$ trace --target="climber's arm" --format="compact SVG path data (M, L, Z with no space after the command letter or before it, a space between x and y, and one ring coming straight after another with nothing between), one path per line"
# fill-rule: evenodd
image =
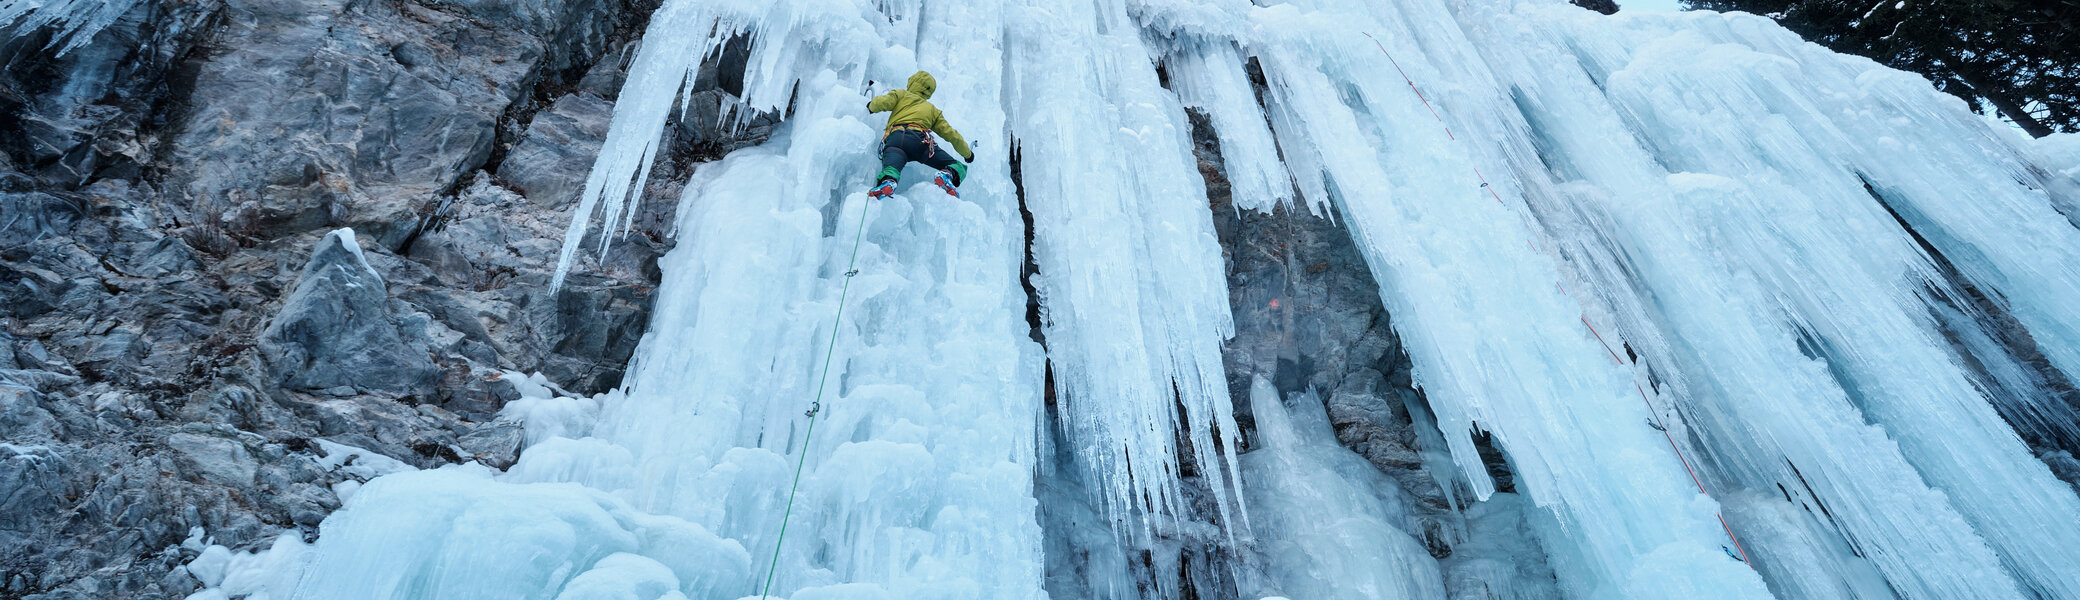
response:
M887 112L894 109L896 104L896 98L894 92L890 91L871 99L867 105L869 113L876 113Z
M942 113L935 120L932 129L938 136L947 142L962 156L965 161L972 162L973 154L965 139L945 120Z

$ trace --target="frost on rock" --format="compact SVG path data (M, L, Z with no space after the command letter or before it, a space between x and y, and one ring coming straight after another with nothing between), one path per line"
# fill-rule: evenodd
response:
M1824 51L1751 14L1596 14L1557 2L1109 0L670 2L652 18L563 247L564 268L594 226L603 244L627 224L667 127L703 61L734 39L750 40L742 92L718 118L787 110L771 140L692 169L652 320L622 390L579 399L535 377L506 372L521 395L500 417L523 427L525 450L508 471L463 466L380 476L354 491L313 546L283 546L303 567L265 587L274 598L744 597L764 589L789 598L1045 597L1044 577L1088 578L1073 597L1182 596L1149 568L1181 523L1217 523L1234 582L1237 594L1436 598L1457 589L1515 598L2080 598L2080 497L2046 465L2080 449L2072 380L2080 371L2080 245L2071 136L2028 142L2000 133L1918 78ZM1297 202L1345 227L1363 258L1419 386L1425 469L1452 498L1460 553L1437 559L1411 538L1397 490L1329 437L1313 396L1231 398L1220 346L1233 332L1222 253L1282 251L1216 238L1189 130L1194 110L1211 126L1239 209L1268 211ZM892 198L866 201L882 121L862 108L872 91L921 68L942 82L934 101L981 149L958 200L939 192L915 166ZM329 237L290 303L380 291L346 235ZM1042 351L1025 319L1020 200L1030 212ZM1497 491L1494 466L1509 470L1516 492ZM812 405L828 358L830 392Z
M57 48L60 55L86 45L101 30L109 26L138 4L141 0L0 0L0 33L8 37L26 36L40 29L48 28L54 32L49 46Z

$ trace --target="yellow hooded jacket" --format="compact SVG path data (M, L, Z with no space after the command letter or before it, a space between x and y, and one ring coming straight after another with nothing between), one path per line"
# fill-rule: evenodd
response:
M941 111L928 101L936 88L936 81L928 72L918 71L909 78L906 90L893 90L871 99L867 106L870 113L891 112L884 132L884 136L896 126L908 124L925 128L933 132L950 144L966 161L972 161L974 155L963 137L946 122Z

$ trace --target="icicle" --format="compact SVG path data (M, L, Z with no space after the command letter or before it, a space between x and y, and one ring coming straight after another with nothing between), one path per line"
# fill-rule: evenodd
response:
M1172 86L1185 106L1205 111L1213 123L1237 208L1267 212L1292 202L1293 188L1290 175L1278 158L1278 153L1264 115L1258 106L1251 84L1244 72L1242 58L1230 44L1217 42L1180 49L1171 54L1167 64Z

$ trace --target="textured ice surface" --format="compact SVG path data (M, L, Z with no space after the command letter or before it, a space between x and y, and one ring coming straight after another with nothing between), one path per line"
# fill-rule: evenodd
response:
M1806 44L1761 17L1704 13L1596 14L1555 1L1057 1L671 0L654 16L564 249L569 258L595 226L604 245L626 224L678 96L703 57L740 32L754 41L737 115L793 107L772 141L699 167L687 183L654 317L623 391L573 399L546 382L510 373L525 396L504 409L526 426L526 451L507 472L464 466L381 476L351 492L312 546L289 537L264 554L210 553L199 569L224 578L198 598L261 592L277 598L738 598L759 591L797 458L807 461L774 588L788 598L1041 598L1043 576L1088 576L1088 594L1121 598L1142 589L1122 565L1173 516L1214 521L1271 576L1259 595L1438 598L1446 584L1512 598L2080 598L2080 498L2024 445L2080 445L2065 394L2080 365L2080 229L2074 228L2080 146L2070 135L2029 142L1993 128L1918 78ZM1397 491L1328 438L1312 396L1229 398L1219 346L1232 329L1221 256L1192 150L1188 109L1212 124L1240 210L1292 202L1337 216L1361 249L1429 405L1413 407L1429 471L1463 511L1460 553L1439 562L1408 538ZM880 122L862 111L873 82L898 82L920 67L939 76L938 106L982 147L960 200L939 193L915 167L892 199L864 201ZM1027 336L1018 201L1004 140L1017 143L1049 360ZM1474 439L1482 432L1505 454L1518 494L1498 494ZM832 387L812 441L804 417L833 332ZM1259 448L1237 462L1236 401L1254 402ZM1090 547L1084 572L1043 573L1043 551ZM1040 436L1044 363L1054 371L1060 431ZM830 329L855 238L861 247L844 319ZM1043 534L1035 505L1045 500L1074 524ZM1180 476L1196 472L1211 501L1194 503Z
M2039 155L2043 165L2052 171L2068 178L2080 179L2080 133L2061 133L2034 140L2034 146ZM2072 204L2064 207L2069 218L2073 217Z
M1261 531L1258 549L1273 580L1268 591L1299 598L1364 600L1378 598L1444 600L1445 590L1438 564L1405 529L1410 519L1402 491L1385 475L1336 441L1321 400L1310 391L1282 401L1269 382L1260 377L1253 384L1250 399L1262 446L1241 458Z

